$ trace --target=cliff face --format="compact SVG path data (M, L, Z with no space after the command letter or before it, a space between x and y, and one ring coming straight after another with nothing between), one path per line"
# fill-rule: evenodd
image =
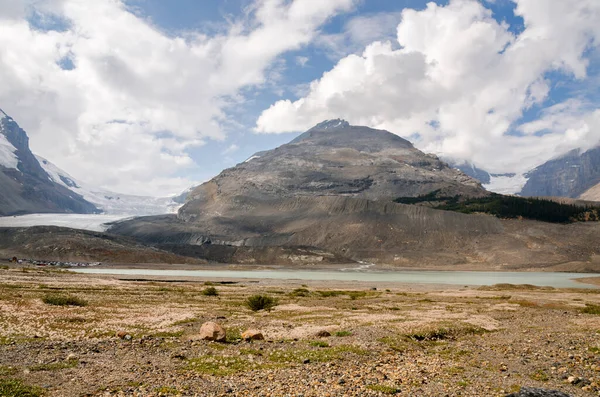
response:
M57 213L95 213L99 211L95 206L63 186L54 182L41 166L36 158L29 149L29 140L26 134L13 119L0 110L0 187L0 216L7 215L50 212Z
M593 200L590 195L584 196L585 192L592 188L600 182L600 146L582 153L578 150L574 150L559 158L551 160L529 172L526 176L528 179L520 194L523 196L551 196L577 198L582 198L588 200Z

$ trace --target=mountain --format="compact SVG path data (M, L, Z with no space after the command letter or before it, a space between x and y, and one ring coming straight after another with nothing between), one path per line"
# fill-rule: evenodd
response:
M154 215L171 213L175 213L182 204L185 199L187 191L176 197L157 197L130 195L122 194L99 188L90 185L84 182L77 180L47 160L39 156L36 156L37 160L53 182L58 184L83 197L84 199L93 204L105 214L110 215L122 215L135 216Z
M87 214L100 212L93 204L87 201L80 195L53 181L30 150L28 137L15 121L0 109L0 187L0 216L34 213L74 213Z
M332 120L319 124L289 143L272 150L258 153L193 190L176 217L147 217L121 222L111 228L110 232L137 238L147 243L171 247L216 245L252 249L268 247L306 247L355 260L387 260L393 263L405 263L402 254L408 244L419 251L458 244L468 236L499 232L502 227L497 219L485 216L472 216L392 203L398 197L414 197L433 192L452 196L481 197L489 194L477 181L443 162L414 148L410 142L386 131L351 125L342 120ZM458 230L451 237L445 234L446 230Z
M600 147L596 147L586 151L573 150L560 157L551 160L539 166L525 175L528 179L520 194L524 196L549 196L575 198L579 198L587 200L600 200L598 183L600 183Z

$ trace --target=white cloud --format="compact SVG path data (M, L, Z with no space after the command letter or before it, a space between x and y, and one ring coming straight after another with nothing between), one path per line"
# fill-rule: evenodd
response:
M207 139L224 140L227 108L244 100L240 89L264 85L280 55L287 51L296 50L312 41L323 23L336 13L351 10L356 0L337 0L315 3L310 0L256 0L246 19L233 21L227 33L211 36L190 32L183 36L168 36L145 20L129 12L120 0L44 0L33 2L29 0L0 0L0 105L26 129L31 138L32 149L80 179L109 189L136 194L171 194L189 186L191 182L172 175L195 165L186 152L190 147L201 145ZM26 20L27 12L66 21L65 31L47 31L35 28ZM63 70L59 65L66 57L74 63L74 70Z
M305 56L297 56L295 59L297 64L302 67L305 67L307 64L309 60L309 58Z
M258 117L256 131L264 133L302 131L325 119L342 117L353 123L388 129L406 137L418 134L417 145L424 150L473 161L493 172L520 172L539 164L566 146L595 144L599 141L592 127L597 117L592 108L553 115L563 121L552 121L548 113L539 121L556 126L547 134L536 134L536 124L522 127L523 137L508 134L527 108L541 104L547 99L552 82L546 73L555 69L581 80L587 78L587 49L600 43L600 2L593 0L566 2L562 0L516 0L516 14L524 18L525 30L515 37L504 23L499 23L482 3L474 0L452 0L446 7L429 3L423 11L405 9L397 29L397 43L375 41L368 45L361 55L352 54L340 60L335 67L310 85L309 93L296 101L282 100L275 103Z
M231 154L236 152L241 148L236 144L232 144L226 148L222 153L222 154L226 155Z
M326 50L326 54L332 59L337 60L348 55L350 53L361 53L365 46L375 41L390 39L394 38L394 32L401 19L401 12L384 12L358 16L351 19L344 25L343 31L339 33L325 34L319 36L315 41L318 45Z

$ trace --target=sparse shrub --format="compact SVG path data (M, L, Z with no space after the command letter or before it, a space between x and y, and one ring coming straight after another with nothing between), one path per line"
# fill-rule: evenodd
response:
M324 348L329 347L329 344L327 342L319 341L313 341L309 343L311 344L309 345L316 347Z
M257 311L264 310L270 311L274 307L277 305L277 300L269 296L265 295L254 295L247 298L246 302L246 306L253 311Z
M43 302L50 305L61 306L75 306L82 307L88 305L87 301L84 300L75 296L65 295L47 295L42 298Z
M202 292L202 294L206 296L217 296L219 295L218 290L214 287L213 286L205 288Z

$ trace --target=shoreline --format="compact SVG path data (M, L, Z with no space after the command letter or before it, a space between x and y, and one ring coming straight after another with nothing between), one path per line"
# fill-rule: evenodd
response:
M289 268L276 266L253 266L250 270L246 267L228 266L202 266L166 267L162 265L147 266L142 263L128 266L104 265L91 268L72 268L71 272L90 275L109 275L124 280L161 280L174 282L183 280L187 281L202 280L235 280L235 283L243 282L259 282L273 285L280 284L318 282L330 284L361 285L381 286L408 285L436 285L449 287L490 286L501 284L514 285L533 285L537 287L568 288L582 288L595 289L600 286L600 274L596 273L580 277L580 273L551 272L511 272L447 270L441 271L429 269L404 269L391 272L387 269L372 268L367 270L359 268L344 271L347 267L336 266L323 269Z

